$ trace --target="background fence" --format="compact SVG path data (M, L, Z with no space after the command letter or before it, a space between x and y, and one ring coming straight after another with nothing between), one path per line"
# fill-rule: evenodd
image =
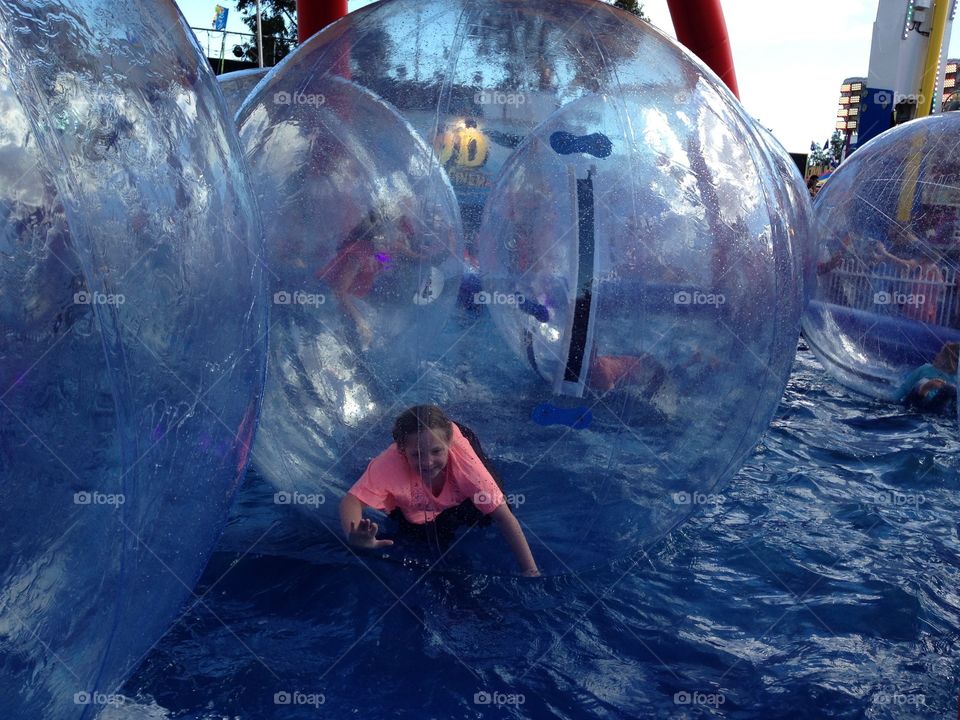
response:
M821 277L818 299L834 304L879 314L897 315L929 324L954 328L958 328L958 268L930 265L909 269L885 263L868 265L855 258L847 258L837 267Z

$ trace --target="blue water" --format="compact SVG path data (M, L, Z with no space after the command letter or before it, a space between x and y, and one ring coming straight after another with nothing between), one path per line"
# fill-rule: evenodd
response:
M776 419L732 484L690 520L645 550L607 569L576 577L540 579L470 577L422 570L372 558L364 565L352 558L326 530L311 527L292 510L272 503L272 488L251 474L222 541L195 594L201 598L154 648L124 688L124 694L173 718L625 718L948 718L957 714L957 652L960 647L960 564L957 426L954 418L922 416L854 395L831 380L803 348Z

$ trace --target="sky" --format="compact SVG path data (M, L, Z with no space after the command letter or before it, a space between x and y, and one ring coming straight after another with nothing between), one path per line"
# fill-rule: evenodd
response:
M729 0L723 3L742 101L748 112L772 132L790 152L808 152L812 140L822 144L834 130L841 82L850 76L867 76L873 27L878 0ZM229 8L228 31L247 32L231 0L179 0L178 4L192 27L210 28L216 3ZM675 36L665 0L649 0L642 3L652 23L671 36ZM949 58L960 58L960 31L954 29L949 48ZM370 0L349 0L348 6L351 11L368 4ZM205 47L206 33L198 33L201 45ZM219 42L211 39L211 47L219 53Z

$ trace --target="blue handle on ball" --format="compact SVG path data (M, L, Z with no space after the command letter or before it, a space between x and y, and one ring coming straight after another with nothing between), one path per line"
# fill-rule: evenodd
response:
M567 426L577 429L586 429L592 424L592 411L583 405L572 408L564 408L556 406L551 403L543 403L535 406L531 413L531 419L536 423L542 426L546 426L558 424Z
M612 149L612 143L608 137L601 133L595 133L588 135L578 136L568 132L556 131L550 135L550 144L552 149L559 154L564 155L575 153L584 153L599 158L604 158L610 156Z

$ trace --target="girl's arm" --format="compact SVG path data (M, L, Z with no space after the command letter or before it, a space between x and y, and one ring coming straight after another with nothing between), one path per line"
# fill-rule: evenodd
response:
M505 539L515 554L524 576L535 577L540 574L520 525L510 510L506 502L502 502L491 514L498 525Z
M350 545L363 548L378 548L393 545L393 540L377 540L376 536L380 526L368 519L362 519L362 511L364 504L357 498L348 492L340 503L340 514L341 526L345 537Z
M901 258L888 251L882 242L877 241L875 247L875 256L879 258L884 258L901 265L907 269L912 269L920 265L916 260Z
M339 506L341 525L345 538L349 539L352 526L358 526L362 518L363 503L352 494L347 493L341 502Z

